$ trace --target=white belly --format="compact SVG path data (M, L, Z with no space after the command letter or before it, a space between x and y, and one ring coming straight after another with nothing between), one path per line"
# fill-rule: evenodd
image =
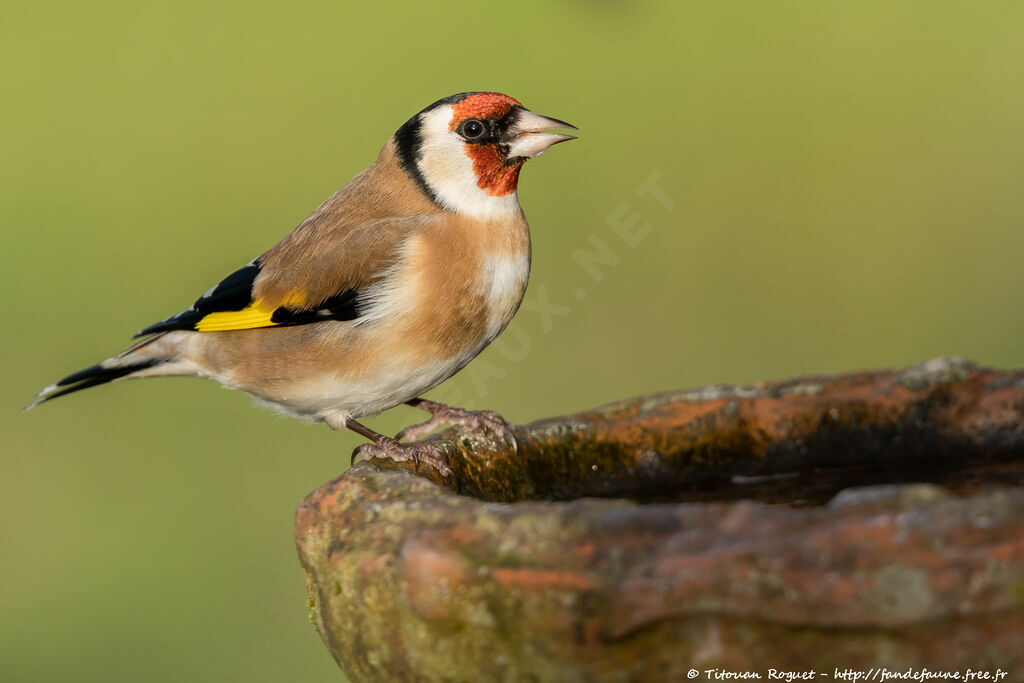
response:
M477 354L414 366L397 363L357 378L340 376L335 374L313 378L289 387L289 396L270 399L256 397L262 404L294 417L321 422L329 415L341 415L355 418L377 414L421 395L455 374Z

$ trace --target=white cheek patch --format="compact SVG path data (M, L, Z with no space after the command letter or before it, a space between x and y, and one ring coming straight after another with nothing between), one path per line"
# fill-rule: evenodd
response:
M444 106L422 115L420 132L421 140L418 167L425 181L445 208L460 213L480 218L497 218L520 213L516 192L501 196L493 196L477 184L478 178L471 159L466 152L466 143L460 136L449 128L452 116L452 106Z

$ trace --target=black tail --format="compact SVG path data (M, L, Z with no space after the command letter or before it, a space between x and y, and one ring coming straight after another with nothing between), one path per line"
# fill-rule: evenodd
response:
M34 402L27 406L25 411L52 399L119 379L166 362L164 359L152 359L152 358L106 367L101 363L72 374L47 387L40 392Z

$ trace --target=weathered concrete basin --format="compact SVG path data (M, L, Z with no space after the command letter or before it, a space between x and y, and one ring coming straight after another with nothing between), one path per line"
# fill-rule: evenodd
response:
M905 370L807 378L748 387L718 387L653 395L512 429L516 445L451 431L434 438L449 456L452 477L389 463L363 463L309 495L297 510L296 537L317 629L337 662L353 680L503 680L582 681L681 680L692 669L827 671L870 667L1008 670L1010 682L1024 678L1024 371L997 372L956 359L937 359Z

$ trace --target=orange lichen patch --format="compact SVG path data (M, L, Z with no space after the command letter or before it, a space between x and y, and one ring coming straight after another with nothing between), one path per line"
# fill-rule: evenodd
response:
M377 575L391 564L394 558L392 555L377 555L370 553L363 553L358 559L357 566L361 574Z
M455 130L462 121L468 118L487 119L500 118L506 115L515 106L522 106L519 101L507 95L494 92L479 92L468 96L453 106L453 113L450 129Z
M847 604L856 600L858 592L858 587L855 581L837 573L833 573L825 576L822 583L827 589L827 594L825 598L831 604ZM807 579L809 583L814 581L816 577L808 575Z
M467 155L472 159L478 186L493 196L502 196L510 194L516 190L520 171L522 166L522 161L512 164L506 164L504 156L496 145L482 144L466 144Z
M467 546L471 546L475 543L480 542L482 534L471 522L464 522L448 529L447 534L451 540Z
M568 571L520 569L499 569L493 571L493 575L502 585L509 586L527 587L532 590L538 590L546 588L567 588L581 590L591 589L595 585L590 579Z
M446 551L413 541L401 550L399 570L405 585L405 601L419 617L434 620L446 620L457 618L460 613L460 607L452 598L452 591L464 583L473 568L456 553Z
M411 543L401 552L401 561L406 578L412 584L417 585L421 584L428 585L432 588L442 581L447 583L451 586L457 585L466 579L469 570L467 563L455 554L441 551L426 545Z
M589 558L593 556L595 552L595 545L592 541L587 541L573 548L572 549L573 554L587 558Z

